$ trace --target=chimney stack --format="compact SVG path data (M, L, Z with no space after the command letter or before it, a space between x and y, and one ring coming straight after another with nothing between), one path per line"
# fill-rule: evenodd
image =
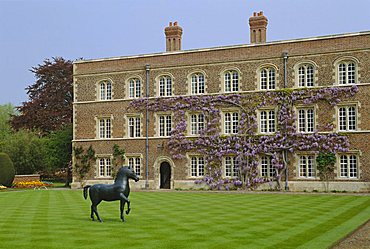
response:
M268 21L268 19L264 16L262 11L258 12L259 13L254 12L252 17L249 18L250 32L250 40L251 44L265 43L266 41L266 32Z
M177 21L173 23L171 22L170 22L168 27L165 28L166 44L166 51L176 51L181 50L181 46L182 28L179 26L178 25Z

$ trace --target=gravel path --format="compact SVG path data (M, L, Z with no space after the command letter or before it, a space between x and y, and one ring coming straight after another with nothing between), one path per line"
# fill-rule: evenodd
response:
M338 243L331 247L333 249L366 249L370 248L370 220L368 220L368 221L352 233L348 235Z

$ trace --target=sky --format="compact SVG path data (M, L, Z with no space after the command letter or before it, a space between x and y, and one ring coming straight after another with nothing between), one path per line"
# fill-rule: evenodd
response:
M40 64L46 59L59 56L69 60L102 58L131 55L165 52L164 28L171 22L177 21L183 29L182 48L183 50L249 43L249 28L248 19L254 12L263 11L269 22L267 29L267 41L275 41L370 30L370 0L205 0L40 0L0 0L0 73L2 78L0 82L0 105L8 103L18 106L29 99L25 88L35 82L35 76L29 69Z

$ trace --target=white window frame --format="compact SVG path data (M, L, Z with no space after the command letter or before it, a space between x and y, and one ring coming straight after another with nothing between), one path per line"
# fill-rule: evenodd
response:
M345 104L347 105L342 104L344 105L339 105L336 107L337 117L337 130L339 131L348 132L357 131L358 129L358 106L355 104Z
M336 67L337 73L337 81L338 85L350 85L357 84L357 64L353 61L340 61L337 65L337 69Z
M258 129L260 134L272 134L276 132L277 126L277 112L275 108L273 109L262 109L258 110Z
M189 160L190 170L189 174L191 178L199 178L204 176L205 174L205 161L204 156L196 155L189 155Z
M314 155L298 155L298 177L301 178L307 179L310 178L316 178L316 159Z
M171 114L157 114L157 121L158 133L158 137L167 137L171 136L172 126L173 125L172 116Z
M272 157L268 155L262 155L260 158L260 173L261 177L267 178L271 178L275 176L275 167L272 166Z
M239 163L236 156L227 156L223 157L223 162L224 176L227 177L234 178L238 176L239 164Z
M343 179L358 179L359 177L359 159L358 155L354 154L341 154L339 155L338 156L338 178Z
M172 77L169 75L162 75L157 78L158 89L158 96L160 97L164 97L173 96L173 77Z
M262 67L261 69L260 67L258 78L259 76L259 89L264 91L275 90L276 90L277 86L277 79L276 81L277 76L276 69L273 67Z
M97 119L97 131L98 139L108 139L112 138L112 118L108 117L102 117Z
M201 95L206 93L206 85L205 74L204 74L200 72L196 72L191 74L189 80L190 78L190 94L193 95Z
M240 115L239 111L235 111L229 110L231 111L225 111L222 113L223 117L223 134L231 135L236 134L238 134L239 130L239 127Z
M314 87L315 85L315 70L316 70L315 66L309 63L305 63L303 64L299 64L296 69L296 73L297 77L296 76L297 83L295 84L299 87Z
M240 74L238 70L234 70L227 70L223 72L223 88L225 93L238 92L240 89Z
M142 160L141 156L135 156L130 155L126 156L127 163L129 167L133 170L138 177L140 177L141 173L142 164Z
M98 99L102 101L108 100L112 100L113 93L112 92L112 81L110 80L100 80L98 84Z
M131 115L127 116L127 137L132 138L142 137L141 136L141 119L140 115Z
M298 107L296 108L297 116L297 131L301 133L313 133L316 129L315 115L316 115L314 107Z
M97 160L97 177L100 178L108 178L112 177L112 161L111 157L98 157Z
M205 124L206 122L204 113L190 113L189 116L189 134L193 136L196 136L200 134L202 130L206 129L205 128Z
M141 98L142 96L142 82L140 78L131 78L127 81L128 91L128 98L132 99Z

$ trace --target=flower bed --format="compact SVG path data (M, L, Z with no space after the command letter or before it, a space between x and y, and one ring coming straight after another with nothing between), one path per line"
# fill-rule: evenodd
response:
M0 184L0 190L4 189L8 188L7 187Z
M53 186L53 183L48 182L36 181L32 181L28 182L20 182L14 183L13 187L16 188L34 188L45 187L49 187Z

